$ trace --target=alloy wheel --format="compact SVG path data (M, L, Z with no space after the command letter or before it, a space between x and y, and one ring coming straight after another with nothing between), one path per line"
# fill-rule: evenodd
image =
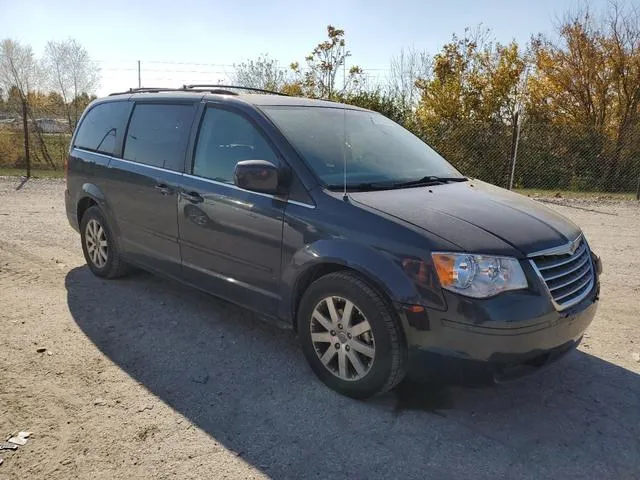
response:
M311 338L316 354L324 366L334 375L342 380L349 381L361 380L370 371L375 359L375 341L369 322L363 313L353 302L341 297L332 296L322 299L314 308L310 324Z
M98 221L94 219L90 219L86 226L85 235L85 241L88 254L93 264L98 268L102 268L106 265L108 258L108 244L105 231Z

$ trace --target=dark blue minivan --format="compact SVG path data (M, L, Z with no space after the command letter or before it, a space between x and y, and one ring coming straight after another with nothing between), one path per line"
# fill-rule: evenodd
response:
M525 197L465 176L414 135L378 113L339 103L269 94L248 94L238 87L186 86L179 89L138 89L94 101L86 110L73 137L67 164L66 208L70 224L80 232L82 248L89 268L97 276L116 279L133 266L170 277L270 317L288 322L296 332L309 365L325 384L346 395L362 399L392 388L410 371L431 379L468 383L506 380L548 364L577 345L594 316L599 293L600 263L579 228L561 215Z

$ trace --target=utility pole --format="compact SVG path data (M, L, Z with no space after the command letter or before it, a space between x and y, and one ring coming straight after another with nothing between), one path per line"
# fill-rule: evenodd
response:
M24 141L24 145L26 168L26 177L30 179L31 173L30 157L29 142L29 136L27 115L28 113L27 101L26 98L22 98L22 113L23 121Z
M519 107L514 116L514 123L512 136L511 161L511 169L508 188L512 191L514 180L515 172L517 156L519 140L520 136L520 127L521 123L520 118L520 112Z
M520 132L522 120L522 101L521 96L527 88L529 71L527 67L525 67L524 74L524 78L522 83L523 89L518 96L517 100L516 109L514 116L514 122L512 136L511 161L511 168L508 185L509 190L512 190L513 186L515 173L519 141L520 139Z
M141 64L140 60L137 61L138 67L138 88L141 88Z

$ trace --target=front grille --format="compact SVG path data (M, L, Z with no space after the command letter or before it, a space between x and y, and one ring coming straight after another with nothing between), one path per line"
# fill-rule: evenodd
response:
M571 253L570 247L556 249L552 252L535 255L531 258L532 265L545 284L558 310L563 310L579 302L591 291L594 281L594 274L591 255L586 241L580 236L574 252Z

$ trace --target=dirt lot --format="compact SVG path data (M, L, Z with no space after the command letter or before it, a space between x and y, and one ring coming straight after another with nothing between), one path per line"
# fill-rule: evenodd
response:
M0 179L0 437L22 429L34 432L29 442L15 452L1 451L0 479L29 478L63 479L72 478L364 478L640 478L640 328L640 205L630 202L584 201L556 208L584 228L592 246L604 259L600 309L579 351L532 377L489 389L450 389L434 392L413 384L365 403L341 397L321 385L307 367L291 332L267 324L245 311L198 292L142 272L115 282L97 280L85 267L77 234L66 223L61 180L30 181L18 190L17 179Z

